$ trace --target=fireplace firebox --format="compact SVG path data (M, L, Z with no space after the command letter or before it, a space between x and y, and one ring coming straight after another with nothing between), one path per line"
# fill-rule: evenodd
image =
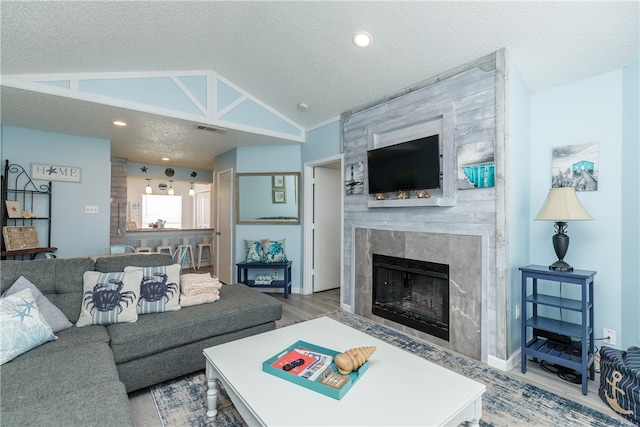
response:
M449 265L376 254L373 254L373 276L372 313L378 316L449 341Z

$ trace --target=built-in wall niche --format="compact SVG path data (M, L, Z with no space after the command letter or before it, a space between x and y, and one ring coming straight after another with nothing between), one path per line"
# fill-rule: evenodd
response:
M369 208L388 207L443 206L455 206L455 186L456 182L454 141L453 132L454 127L452 110L448 109L427 116L425 120L402 123L395 121L380 124L370 131L367 138L367 151L381 148L434 135L439 135L440 151L440 167L441 173L440 188L428 189L429 198L417 198L414 191L408 193L409 198L398 198L398 192L385 194L386 198L382 200L377 200L374 194L369 194L367 200ZM367 175L367 189L369 184Z

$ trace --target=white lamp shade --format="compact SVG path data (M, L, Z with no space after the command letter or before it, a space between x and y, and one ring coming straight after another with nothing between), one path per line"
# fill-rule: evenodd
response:
M587 220L593 219L581 204L573 187L550 188L548 195L542 208L534 220L564 221Z

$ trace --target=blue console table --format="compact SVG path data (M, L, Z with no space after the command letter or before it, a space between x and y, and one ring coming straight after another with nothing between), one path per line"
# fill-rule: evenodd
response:
M589 378L594 381L594 316L593 291L595 271L580 270L564 271L550 270L548 266L530 265L520 268L522 279L521 368L522 373L526 373L526 364L528 356L572 369L581 373L582 381L582 393L587 395L587 373L589 369ZM575 299L552 296L539 292L538 285L538 280L542 280L577 285L581 287L581 299ZM538 305L573 311L581 313L581 320L579 324L542 316L538 314ZM568 344L557 343L543 336L546 332L579 339ZM527 342L527 333L528 327L539 333L531 333L532 338ZM531 288L527 285L531 279ZM528 304L532 310L527 310Z
M291 293L291 271L292 261L288 261L283 263L263 263L253 262L249 263L245 262L237 263L237 274L238 282L250 287L259 288L284 288L284 298L288 298L289 293ZM283 280L274 280L269 284L255 284L255 281L248 279L248 269L258 269L274 271L275 270L283 270Z

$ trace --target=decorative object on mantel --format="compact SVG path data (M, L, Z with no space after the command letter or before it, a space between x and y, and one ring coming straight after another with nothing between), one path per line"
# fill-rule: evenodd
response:
M18 250L38 248L39 244L37 228L34 226L3 226L3 235L5 244L7 251L11 251Z
M420 199L426 198L430 198L431 197L430 193L426 190L416 190L416 197Z
M576 191L597 191L598 187L599 164L598 160L599 154L599 143L587 143L589 144L572 145L553 148L552 155L552 188L565 187L574 187Z
M28 210L22 212L22 218L25 219L29 219L36 218L36 216L32 211Z
M584 208L580 202L573 187L550 188L548 195L542 208L534 220L540 220L555 221L555 227L556 233L552 239L555 252L558 258L558 260L549 266L549 270L569 271L573 271L573 267L564 261L564 257L568 249L569 243L569 236L565 234L568 225L566 220L591 220L593 219Z
M402 200L411 198L410 197L410 192L408 191L399 191L398 194L398 199Z
M346 375L357 370L367 361L376 350L376 346L367 346L365 347L361 347L353 348L339 354L334 357L335 364L338 370L341 374Z
M63 166L32 163L31 166L31 179L38 180L57 181L74 182L81 183L81 168L70 166Z
M7 216L10 218L20 218L22 217L22 213L19 201L15 201L5 200Z
M388 198L386 193L376 193L374 197L376 201L377 200L379 201L386 200Z
M347 195L364 194L364 162L360 161L362 162L353 163L346 166L345 173L345 194Z

